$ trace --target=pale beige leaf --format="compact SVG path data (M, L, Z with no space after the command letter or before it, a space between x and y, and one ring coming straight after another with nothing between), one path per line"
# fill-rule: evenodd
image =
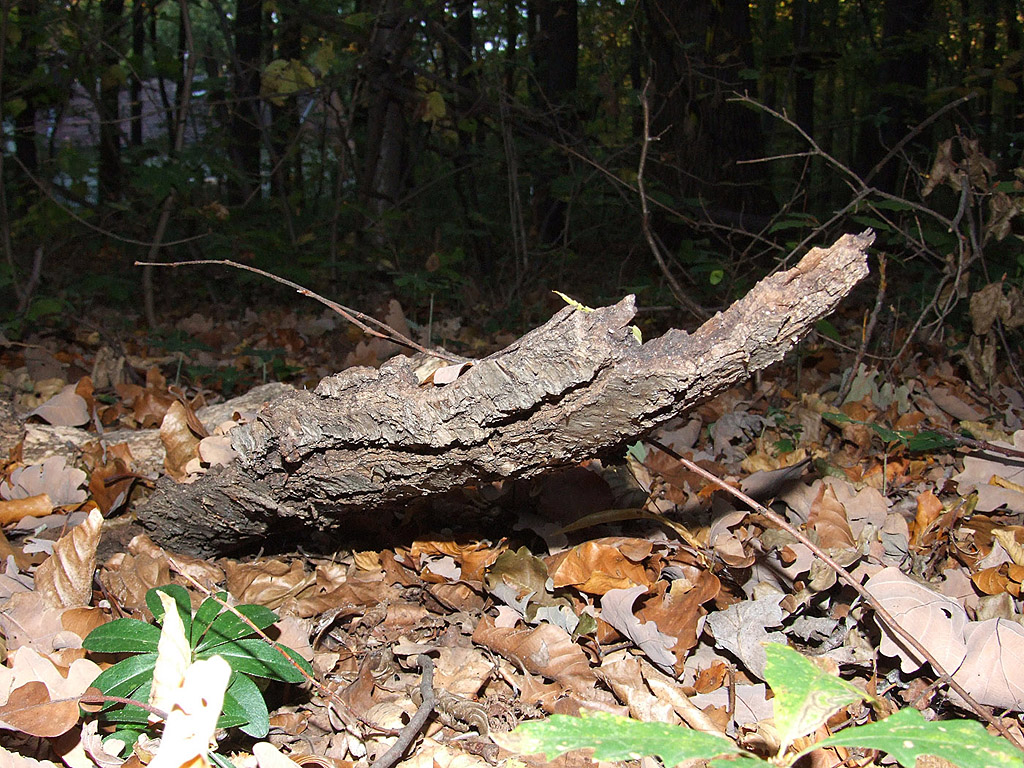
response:
M56 395L29 413L29 416L38 416L54 426L80 426L86 424L90 417L86 400L76 393L76 384L68 384Z
M208 659L200 660L190 666L167 719L160 748L148 768L180 768L185 765L195 768L209 765L207 756L221 710L231 670L226 661L217 655Z
M49 605L64 608L84 606L91 602L93 574L96 566L96 550L99 543L103 520L100 510L92 509L84 522L60 538L54 547L53 554L37 569L35 577L37 591L41 593Z
M1024 627L1015 622L999 618L970 622L966 628L967 652L962 666L953 673L954 679L963 686L968 693L982 705L1015 711L1024 711L1024 665L1019 664L1024 655Z
M153 681L149 701L151 705L165 712L169 712L181 689L191 661L191 650L177 606L173 598L164 592L157 592L164 610L164 617L158 647L158 654L153 673ZM150 720L155 721L155 716L150 714Z
M889 612L902 628L918 639L946 671L951 673L959 667L967 653L964 632L968 620L966 613L959 603L924 586L892 567L887 567L873 576L865 583L865 587ZM910 648L897 636L880 623L882 639L879 649L884 655L900 657L902 671L909 673L919 668L924 661L917 652Z
M7 499L24 498L46 493L55 505L67 505L78 504L86 500L87 494L81 487L86 482L86 473L76 468L67 467L64 456L53 456L40 463L17 469L11 473L10 480L0 484L0 497Z

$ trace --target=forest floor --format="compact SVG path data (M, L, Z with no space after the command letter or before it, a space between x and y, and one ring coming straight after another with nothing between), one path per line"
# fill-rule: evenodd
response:
M270 634L308 661L317 685L277 682L254 689L271 711L264 729L253 701L240 704L249 735L231 727L219 747L242 764L274 765L267 742L303 765L372 764L403 734L421 702L421 654L432 659L437 714L413 741L400 765L418 767L510 764L584 766L602 762L577 750L552 760L516 753L507 733L526 720L589 709L716 732L761 757L773 756L786 739L775 722L763 642L787 644L864 692L872 705L844 702L799 732L798 749L843 729L912 707L932 719L979 719L914 653L882 629L863 598L797 539L649 442L526 482L485 484L413 504L392 519L370 510L333 549L283 538L244 556L205 561L159 547L160 531L143 532L133 517L155 478L127 446L104 437L115 429L156 430L178 403L187 415L272 380L313 387L319 378L354 364L378 364L397 351L384 342L364 342L336 316L273 308L227 320L192 314L161 335L78 319L72 331L41 333L0 353L2 380L16 416L91 433L71 455L58 439L51 459L28 466L16 437L3 472L0 599L6 663L0 669L0 764L19 765L63 758L70 766L120 765L97 744L117 729L116 718L78 711L83 689L119 657L81 649L88 632L116 617L150 621L164 610L150 588L177 583L197 608L210 593L226 592L231 605L257 604L277 613ZM1024 561L1024 397L1005 369L985 392L973 385L949 346L914 344L894 372L869 358L854 372L854 350L818 335L761 376L717 396L651 437L778 512L849 570L1012 737L1022 741L1024 621L1020 611ZM514 334L486 334L468 323L447 320L430 330L461 354L478 356L510 343ZM143 737L128 764L199 765L167 741L160 749ZM211 458L175 454L172 429L164 427L166 462L161 469L185 480ZM873 765L881 756L837 747L813 752L814 766ZM153 681L142 674L112 693L138 701ZM836 324L858 343L857 319L838 318ZM405 319L395 303L380 315L397 328ZM979 444L945 442L945 433L969 432ZM853 381L843 402L836 399L846 377ZM138 650L157 650L140 636Z

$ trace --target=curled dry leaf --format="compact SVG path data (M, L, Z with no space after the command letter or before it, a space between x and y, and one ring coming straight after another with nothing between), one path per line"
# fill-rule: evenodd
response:
M187 477L186 467L191 460L198 458L198 449L200 440L190 428L186 407L178 401L174 401L167 410L160 425L160 437L165 449L165 468L170 476L180 483Z
M37 570L35 575L36 589L51 606L63 608L85 606L91 602L93 574L96 566L96 553L103 521L101 513L94 508L83 523L61 537L55 545L53 553Z
M48 494L43 493L38 495L4 501L0 501L0 525L5 525L19 521L27 517L42 517L52 513L54 506Z
M650 585L650 579L639 559L631 559L629 549L624 549L622 541L591 540L556 556L548 566L554 587L574 586L581 591L591 594L602 595L613 589L625 589L640 585L645 591ZM649 542L644 542L642 558L650 554L651 546Z

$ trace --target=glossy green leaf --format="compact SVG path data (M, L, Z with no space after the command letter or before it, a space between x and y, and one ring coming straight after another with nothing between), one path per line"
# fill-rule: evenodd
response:
M135 653L156 652L160 634L159 628L137 619L121 618L107 623L93 629L83 641L82 645L86 650L99 653Z
M203 601L193 617L190 641L193 648L197 648L206 632L223 609L222 604L212 597L210 597ZM222 602L226 597L226 592L221 592L217 596Z
M130 698L144 684L151 683L157 653L143 653L125 659L100 673L93 682L93 686L97 688L105 695Z
M213 655L220 655L226 660L233 670L245 674L294 683L304 681L303 677L283 653L267 643L261 638L246 638L229 643L226 643L200 654L200 658L207 658ZM302 664L309 672L308 665L303 659Z
M146 594L147 606L158 623L162 623L164 612L163 606L157 594L162 592L173 598L185 629L186 638L191 634L192 615L191 598L188 592L180 585L171 584L151 589Z
M254 634L253 628L233 612L225 610L216 617L196 647L197 652L202 653L206 652L213 648ZM274 623L278 617L274 612L263 606L247 604L239 606L235 609L251 621L255 626L262 630Z
M242 717L242 721L237 723L243 732L255 738L262 738L266 736L269 730L269 713L262 693L257 685L249 678L243 675L233 675L231 683L226 691L223 712L233 718ZM219 722L219 727L227 727Z

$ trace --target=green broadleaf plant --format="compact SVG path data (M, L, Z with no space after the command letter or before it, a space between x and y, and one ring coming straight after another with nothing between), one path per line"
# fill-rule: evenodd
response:
M774 692L775 720L783 746L771 764L749 753L724 736L690 730L683 726L639 721L598 712L579 717L556 715L544 720L524 723L502 739L502 745L523 754L542 753L549 759L569 750L591 748L597 760L631 760L650 755L658 756L668 768L687 760L707 760L715 766L756 765L790 766L815 749L830 746L858 747L886 752L906 768L913 768L918 757L929 755L940 757L961 768L1021 768L1022 757L1010 744L988 733L978 722L963 720L929 722L915 709L904 709L881 721L848 728L797 753L785 753L795 739L814 733L833 713L854 702L872 697L852 684L826 673L791 648L767 643L765 677Z
M162 591L173 598L192 650L192 662L219 654L233 670L217 727L237 727L250 736L262 739L269 731L269 713L260 687L252 677L298 684L305 679L292 661L311 675L311 666L293 650L281 645L270 645L247 624L212 597L205 599L193 616L189 593L177 584L150 589L145 599L156 621L163 624L164 610L157 593ZM159 627L136 619L122 618L97 627L82 642L86 650L99 653L132 654L102 672L92 684L104 694L146 703L149 698L160 635ZM137 706L108 703L99 711L102 718L118 726L110 738L131 746L150 726L148 712ZM274 612L261 605L239 605L235 609L262 631L278 619ZM222 602L227 594L222 593L218 597Z

